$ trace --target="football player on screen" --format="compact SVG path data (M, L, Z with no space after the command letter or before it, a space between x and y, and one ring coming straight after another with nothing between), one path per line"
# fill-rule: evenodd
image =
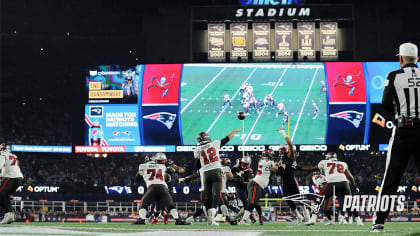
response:
M232 108L232 105L230 97L227 91L226 91L223 97L224 101L224 103L222 107L223 108L229 104L230 108Z
M319 109L315 102L312 104L312 105L314 109L313 114L313 119L316 119L318 115L319 111Z
M279 114L283 114L286 110L285 105L284 106L283 102L280 101L277 106L278 112L276 113L276 117L280 116L279 115Z
M264 99L263 104L265 106L266 106L270 105L272 109L273 111L275 106L276 106L275 101L272 95L271 94L267 94Z

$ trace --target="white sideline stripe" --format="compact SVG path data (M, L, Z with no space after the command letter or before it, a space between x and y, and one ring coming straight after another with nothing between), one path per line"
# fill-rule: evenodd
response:
M221 116L224 112L227 107L227 106L223 108L223 109L217 117L213 122L206 132L207 133L211 132L210 131L213 127L217 121ZM257 68L254 68L254 69L246 79L244 82L241 83L246 83L251 77L253 75ZM231 100L233 100L235 96L239 93L240 89L241 88L239 88L232 97Z
M227 67L226 66L215 76L214 76L212 80L202 89L200 91L185 107L181 110L181 114L187 109L192 102L194 102L197 97L201 95L202 91L203 93L207 88L208 87L215 81L213 80L216 80L223 71L226 70Z
M226 64L214 63L211 63L207 64L184 64L184 67L205 67L209 68L214 67L220 67L241 68L290 68L295 69L293 68L300 69L324 69L324 65L320 63L315 64L292 64L294 63L282 64L277 63L275 64L266 64L244 63L232 63Z
M293 133L291 140L293 142L294 137L298 126L302 115L303 110L306 104L308 96L309 96L312 86L318 71L318 70L317 68L313 76L312 81L309 88L305 98L304 103L300 111L298 119L295 127Z
M253 131L253 130L258 122L259 119L263 113L263 112L266 107L267 106L263 106L263 107L258 116L251 129L244 142L244 146L247 142L247 141L251 135ZM279 78L271 93L269 94L272 95L277 88L279 84L287 70L287 67L283 72L281 76Z

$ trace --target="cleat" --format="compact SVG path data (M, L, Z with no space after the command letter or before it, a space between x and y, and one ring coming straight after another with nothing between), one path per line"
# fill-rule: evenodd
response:
M260 215L259 220L260 225L263 225L264 220L262 216L261 217Z
M10 224L15 221L15 217L14 213L10 212L9 212L5 214L3 219L0 223L1 224Z
M154 225L158 223L158 221L155 217L151 222L150 224Z
M371 233L384 232L384 225L382 224L376 224L374 225L373 225L370 231Z
M146 224L144 219L139 219L141 218L137 219L137 221L132 223L134 225L145 225Z
M340 215L339 214L338 219L339 224L348 224L344 217L345 216Z
M164 212L163 215L164 213L164 220L163 218L164 224L168 224L169 220L168 219L168 214Z
M192 223L187 223L184 219L178 218L177 220L176 218L175 224L178 225L189 225Z
M356 217L355 220L358 226L363 226L364 225L360 217Z
M187 218L186 218L185 222L188 224L192 224L194 222L194 218L195 217L191 216Z
M296 224L297 225L302 224L300 223L304 222L304 217L300 215L297 215Z
M252 213L250 218L253 225L254 224L256 223L256 220L254 216L253 215Z

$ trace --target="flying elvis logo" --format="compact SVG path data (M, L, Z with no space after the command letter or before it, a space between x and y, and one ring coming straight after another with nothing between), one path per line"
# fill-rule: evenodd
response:
M157 121L161 123L167 127L169 129L171 129L174 123L176 118L176 114L174 114L166 112L161 112L152 114L148 115L142 117L145 119L148 119Z
M359 127L364 115L364 113L355 111L342 111L344 112L334 113L336 114L331 114L330 117L334 117L336 118L343 119L351 123L357 128Z
M90 117L103 117L103 106L91 106L90 109Z

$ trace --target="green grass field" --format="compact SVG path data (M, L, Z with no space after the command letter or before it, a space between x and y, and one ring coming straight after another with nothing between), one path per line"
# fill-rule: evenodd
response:
M321 93L321 81L325 81L324 67L320 62L302 65L260 64L230 64L184 65L181 93L181 122L184 145L196 145L196 137L199 132L206 131L215 139L222 138L236 127L242 129L242 122L235 117L238 112L244 111L240 102L242 97L239 93L239 89L242 83L246 82L254 86L253 94L262 102L266 94L272 94L273 98L284 103L290 119L289 136L295 144L325 144L327 98L325 93ZM246 145L267 144L277 144L285 142L276 131L283 123L283 115L276 116L277 108L265 107L258 115L255 110L251 109L250 115L245 119L244 134L235 136L229 144L241 145L244 137ZM223 95L228 92L232 101L232 107L222 108L223 102ZM313 120L313 105L314 101L319 108L319 116Z
M129 234L134 232L141 235L143 233L158 233L161 235L174 235L178 234L187 235L237 235L241 234L252 235L309 235L313 236L330 235L338 235L342 236L349 235L368 235L371 224L366 222L364 226L357 226L356 224L348 225L340 225L336 224L327 226L322 223L318 223L313 226L306 226L302 225L296 226L292 223L266 223L262 226L256 224L248 226L232 226L223 223L218 226L208 226L204 223L197 223L187 226L178 226L173 223L166 225L159 223L156 225L133 225L129 223L110 223L106 224L98 223L15 223L11 225L0 226L0 235L7 235L20 234L25 231L25 235L53 235L58 233L50 230L67 230L63 233L76 231L83 232L88 232L92 235L106 234L110 235L121 234ZM387 223L384 235L420 235L420 223ZM74 235L74 233L68 233L68 235ZM13 230L14 233L9 233Z

